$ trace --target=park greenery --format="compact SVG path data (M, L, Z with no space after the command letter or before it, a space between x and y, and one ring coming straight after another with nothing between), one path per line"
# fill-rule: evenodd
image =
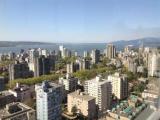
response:
M78 71L74 73L73 72L73 76L77 77L83 82L85 80L91 79L95 77L97 74L101 74L114 73L116 69L114 69L116 68L111 66L109 67L98 67L93 69ZM63 74L58 74L52 73L54 74L47 75L43 75L39 77L36 77L24 79L17 79L10 81L10 84L9 82L8 87L12 87L15 86L16 83L26 84L29 85L33 85L37 83L41 83L44 80L49 80L54 81L59 80L57 79L61 76L63 76Z
M79 79L82 83L86 80L92 79L93 78L97 76L95 75L101 74L102 76L106 76L110 74L114 74L117 70L116 66L112 65L107 66L109 65L106 64L110 61L106 58L104 56L98 64L92 64L90 69L78 71L74 73L73 72L73 76L78 77ZM51 74L47 75L43 75L39 77L36 77L24 79L17 79L10 81L10 83L6 86L11 87L15 86L16 83L26 84L29 85L33 85L37 83L41 83L44 79L45 80L57 81L60 76L64 76L64 74L63 73L59 74L54 73L56 72L51 72ZM63 69L66 67L66 64L71 62L75 61L76 57L70 57L72 58L59 59L58 63L56 63L56 70ZM127 75L128 77L129 82L131 82L137 80L138 75L131 72L130 72L123 66L122 65L121 71L122 73ZM3 75L5 76L8 74Z
M16 83L26 84L29 85L33 85L37 83L40 83L45 80L55 81L58 80L59 76L60 78L60 74L52 74L50 75L43 75L39 77L28 78L26 79L17 79L10 81L10 84L9 82L8 87L12 87L11 88L15 86Z
M109 74L110 72L110 74L114 73L116 69L113 67L103 67L101 68L96 68L88 70L86 70L78 71L73 74L74 76L79 78L81 81L82 82L86 80L92 79L92 78L96 77L97 74Z
M76 60L76 57L74 56L70 57L67 57L63 59L61 58L58 59L58 61L55 66L55 69L58 70L65 68L65 65L72 62Z

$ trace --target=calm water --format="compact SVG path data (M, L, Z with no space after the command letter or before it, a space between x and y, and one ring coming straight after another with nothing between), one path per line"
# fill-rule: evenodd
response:
M105 43L80 43L82 44L54 44L48 45L50 44L45 45L47 44L43 45L19 45L15 47L0 47L0 53L4 53L15 52L17 53L20 52L21 49L27 50L31 48L41 48L51 50L58 50L59 46L60 45L62 45L67 48L73 51L77 51L79 55L82 55L83 53L83 51L89 51L89 52L93 49L97 49L101 50L102 53L104 49L105 49L106 45Z

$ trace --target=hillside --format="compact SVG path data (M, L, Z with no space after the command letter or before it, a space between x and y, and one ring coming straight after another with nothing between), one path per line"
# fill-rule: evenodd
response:
M122 48L127 45L132 45L137 48L138 47L142 44L142 40L143 41L143 45L145 46L152 47L160 47L160 38L153 38L149 37L151 38L146 38L131 40L121 40L113 42L111 42L119 48Z

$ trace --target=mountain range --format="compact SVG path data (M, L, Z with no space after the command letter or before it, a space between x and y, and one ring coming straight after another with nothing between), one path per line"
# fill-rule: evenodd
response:
M160 47L160 38L148 37L149 38L144 38L132 40L120 40L112 42L112 44L116 45L117 47L120 46L118 47L122 46L123 47L127 45L131 45L135 47L138 47L143 44L143 46L154 47Z

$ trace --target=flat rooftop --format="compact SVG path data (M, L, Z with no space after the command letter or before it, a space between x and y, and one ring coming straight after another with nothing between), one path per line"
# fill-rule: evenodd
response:
M45 87L49 89L50 88L57 88L63 86L61 84L57 84L53 82L46 80L48 81L44 81L41 83L36 84L36 86Z
M88 101L95 99L95 98L84 93L82 92L77 91L73 92L67 95L77 98L82 99Z
M17 103L13 103L7 104L5 108L1 109L0 110L0 118L12 117L12 116L23 113L28 111L33 110L33 109L22 103L16 102Z
M0 98L4 96L13 95L8 91L1 91L0 94Z

